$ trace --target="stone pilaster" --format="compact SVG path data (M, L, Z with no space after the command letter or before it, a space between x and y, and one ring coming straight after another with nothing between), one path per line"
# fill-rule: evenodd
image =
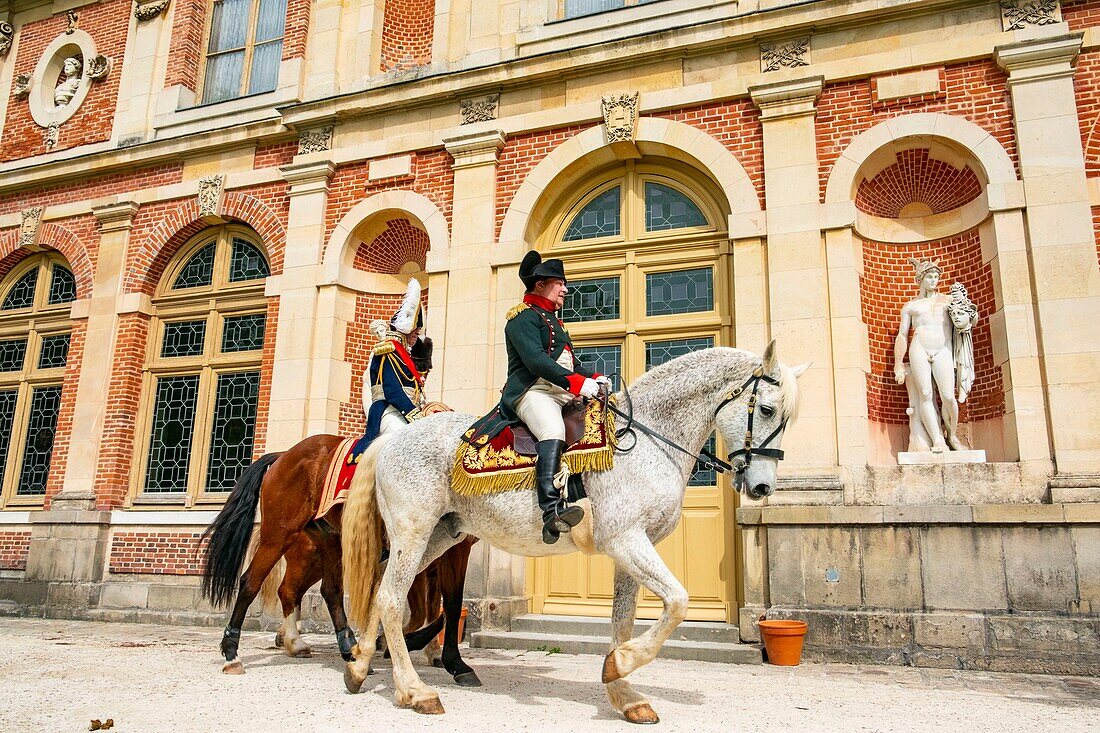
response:
M1096 266L1095 242L1074 88L1074 64L1082 43L1081 33L998 46L994 55L999 65L1007 71L1026 206L1027 253L1032 270L1033 296L1038 316L1036 338L1049 417L1048 422L1056 471L1062 475L1100 472L1100 433L1095 428L1094 416L1100 412L1100 382L1096 379L1100 362L1100 273ZM1018 385L1013 385L1016 403L1028 398ZM1032 389L1032 400L1044 396L1039 389Z
M816 101L824 85L822 76L751 87L749 91L756 106L761 109L767 218L767 272L770 336L777 340L780 358L789 365L813 360L812 368L800 379L802 397L799 420L783 440L790 466L798 465L801 473L834 474L838 460L837 441L837 409L834 403L832 377L834 355L830 333L830 300L828 266L819 220L819 171L815 131ZM763 348L764 344L744 344L746 348Z
M269 284L268 294L280 297L279 315L271 389L267 450L286 450L307 435L338 431L339 403L328 394L330 381L327 377L333 359L342 359L342 347L337 354L330 338L332 325L319 322L318 278L324 249L324 225L329 181L335 170L334 162L326 161L292 164L280 169L290 185L290 201L287 228L287 241L282 275Z

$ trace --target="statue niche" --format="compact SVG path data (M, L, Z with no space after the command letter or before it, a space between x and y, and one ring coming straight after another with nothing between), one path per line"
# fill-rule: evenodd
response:
M915 270L919 294L903 306L894 351L894 374L897 384L905 384L908 393L909 439L908 451L899 453L899 464L926 463L965 463L985 461L985 451L970 450L958 437L959 404L966 401L975 379L972 331L979 315L961 282L951 285L950 296L937 292L942 270L935 261L909 259ZM935 398L938 394L940 407L937 415ZM903 361L908 351L908 363Z
M82 60L77 56L71 56L64 60L61 73L53 94L54 105L58 107L63 107L69 104L78 91L81 82L84 65Z

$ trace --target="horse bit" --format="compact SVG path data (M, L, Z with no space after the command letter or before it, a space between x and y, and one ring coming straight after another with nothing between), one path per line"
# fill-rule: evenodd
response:
M727 459L731 462L724 461L705 448L701 452L706 461L651 428L635 421L628 391L619 374L621 388L626 398L629 412L625 412L608 403L606 393L603 400L606 409L627 420L626 426L615 431L616 450L623 453L630 452L636 446L637 437L634 431L638 430L695 459L701 464L701 468L719 473L734 473L735 490L740 491L745 488L745 475L754 455L784 460L784 450L766 447L783 432L789 422L786 418L757 446L752 446L752 432L760 382L778 386L778 380L764 374L762 366L756 368L744 382L727 395L714 411L715 416L728 404L740 398L743 393L751 388L748 404L747 426L742 447L729 453ZM634 436L634 443L625 449L618 446L619 439L628 434Z

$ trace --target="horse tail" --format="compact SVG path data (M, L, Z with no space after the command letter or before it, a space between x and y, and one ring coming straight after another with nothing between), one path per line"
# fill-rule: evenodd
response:
M377 458L380 450L387 440L387 436L378 436L361 457L349 488L341 522L341 535L345 591L349 597L349 616L366 635L375 631L362 627L369 622L370 612L380 579L379 568L385 530L378 507L376 493Z
M226 605L231 599L236 589L240 573L251 542L262 482L266 471L283 454L279 453L268 453L246 468L238 478L223 508L215 519L203 532L201 540L209 540L205 547L202 586L202 595L215 605Z
M261 586L260 593L262 608L266 610L280 610L278 594L279 588L285 576L287 564L285 556L280 558L276 564L267 576Z

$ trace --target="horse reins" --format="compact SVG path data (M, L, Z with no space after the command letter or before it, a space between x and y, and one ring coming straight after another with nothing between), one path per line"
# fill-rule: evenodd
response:
M606 393L603 398L604 408L627 420L626 426L615 430L616 450L625 453L630 452L637 445L637 436L633 431L637 430L698 461L702 468L720 473L733 473L739 489L754 455L783 460L784 450L766 447L783 432L788 422L786 418L757 446L752 446L752 432L760 382L778 386L780 381L764 374L762 366L756 368L743 383L728 394L715 410L715 416L728 404L736 400L751 387L748 405L747 426L742 447L729 453L727 458L732 464L719 458L705 448L701 452L705 460L635 419L628 390L618 374L620 383L628 409L624 412L608 402ZM627 448L623 448L617 443L628 434L634 436L634 442Z

